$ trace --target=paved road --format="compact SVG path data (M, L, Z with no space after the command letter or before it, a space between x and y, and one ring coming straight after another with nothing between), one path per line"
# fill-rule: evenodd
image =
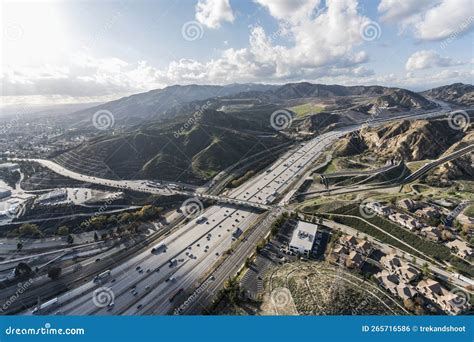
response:
M151 308L159 308L153 312L163 314L172 312L174 304L170 303L170 298L181 289L191 288L201 276L218 264L220 257L232 246L233 234L237 226L244 233L259 216L254 208L243 209L227 204L211 206L200 215L207 218L207 222L201 223L194 219L163 240L168 252L157 255L151 254L151 247L133 258L111 269L112 277L100 286L109 286L114 294L114 308L110 311L104 308L98 308L92 304L93 291L99 286L91 281L72 292L59 297L59 303L65 303L54 309L64 314L71 315L104 314L142 314ZM228 197L242 201L253 201L262 205L271 201L267 198L277 191L283 193L291 184L292 179L302 175L326 146L348 131L342 130L337 132L332 132L314 139L294 151L287 153L271 166L272 171L263 173L232 192ZM241 255L245 258L252 248L250 244L246 244ZM174 266L169 266L172 259L178 260ZM138 265L143 269L143 274L136 270ZM131 292L133 286L136 286L137 294ZM110 180L99 180L111 184ZM258 230L268 229L268 225ZM254 236L252 242L258 242Z
M237 227L244 232L254 223L259 214L254 208L243 209L227 204L211 206L201 214L208 220L203 222L195 218L161 240L167 247L165 253L153 254L150 247L124 262L111 268L111 276L99 285L91 281L59 297L59 306L53 310L68 315L107 314L144 314L150 312L164 314L172 312L177 303L170 302L181 289L187 290L192 289L204 274L219 264L222 254L231 247L234 232ZM270 205L292 187L293 183L301 177L326 148L343 135L360 128L360 126L352 126L321 135L286 153L265 171L231 192L229 198L264 205ZM222 280L235 273L236 265L252 251L259 236L267 234L270 225L270 224L259 225L243 243L239 244L235 259L230 257L219 267L215 283L213 294L222 286ZM59 173L66 173L68 177L92 183L166 195L174 193L169 189L160 189L150 188L144 181L116 181L82 175L62 168L49 161L35 160ZM110 311L92 304L94 290L100 287L109 287L114 295L114 306ZM369 123L375 126L383 121ZM136 294L132 293L131 289L136 289ZM142 271L137 270L138 265Z

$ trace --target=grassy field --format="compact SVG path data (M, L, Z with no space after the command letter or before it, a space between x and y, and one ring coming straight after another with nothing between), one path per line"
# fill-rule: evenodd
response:
M301 118L307 116L307 115L321 112L325 109L324 108L323 106L316 105L312 103L308 103L300 105L289 108L288 109L292 111L296 114L297 118Z
M414 172L416 171L426 164L432 161L430 160L422 160L418 161L410 162L406 163L406 166L411 170L409 171Z
M465 215L471 218L474 218L474 205L469 206L464 212L464 216Z

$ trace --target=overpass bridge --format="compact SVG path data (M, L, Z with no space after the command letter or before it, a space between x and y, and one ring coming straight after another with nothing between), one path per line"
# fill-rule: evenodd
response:
M242 200L228 197L224 196L219 196L199 193L191 192L182 192L182 195L186 195L192 197L204 200L213 200L219 203L223 203L236 205L263 210L270 210L274 208L274 206L255 202Z

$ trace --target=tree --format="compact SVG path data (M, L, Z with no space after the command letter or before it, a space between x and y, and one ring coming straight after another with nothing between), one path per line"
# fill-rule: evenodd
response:
M14 276L17 278L24 278L30 276L32 272L31 267L27 264L23 262L20 262L16 267L14 272Z
M267 241L263 240L259 242L256 247L257 252L259 252L265 247L266 243L266 242Z
M66 226L62 226L58 228L57 233L58 235L65 236L69 234L69 228Z
M105 226L107 222L107 217L103 215L98 216L94 217L90 220L90 223L93 228L93 229L98 230L105 228Z
M120 223L130 223L132 221L133 217L133 215L129 213L123 213L118 216L118 218Z
M19 235L21 236L36 237L40 237L42 234L37 225L35 224L26 223L19 227Z
M404 305L406 309L410 311L414 311L415 307L414 302L410 299L405 299L403 302Z
M160 213L160 208L150 205L145 205L141 210L137 212L137 218L144 221L156 218Z
M424 263L422 267L422 272L424 276L427 276L431 274L431 273L428 263Z
M59 267L53 267L48 270L48 277L53 280L54 280L58 279L62 271L63 270Z

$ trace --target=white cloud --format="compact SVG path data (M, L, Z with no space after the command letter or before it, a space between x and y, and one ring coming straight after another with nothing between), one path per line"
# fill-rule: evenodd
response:
M406 70L411 71L417 70L426 69L437 67L446 67L459 65L463 63L456 61L449 57L443 57L434 51L430 50L422 50L414 53L409 57L407 61L405 66Z
M319 6L321 0L253 0L257 3L267 8L271 15L277 19L286 21L291 22L305 18L311 17L315 8Z
M230 5L229 0L200 0L196 6L196 19L202 24L210 28L219 28L223 21L233 22L235 18L232 9Z
M456 34L457 32L470 30L474 21L473 10L473 4L471 0L444 0L441 4L427 11L423 20L415 25L417 36L422 39L430 40L434 40L446 38L452 34Z
M422 40L438 40L446 38L452 35L456 35L464 33L472 29L474 20L472 0L436 0L432 1L424 0L406 0L402 1L396 0L382 0L377 9L381 14L383 20L390 22L397 22L402 31L409 29L413 31L415 37Z
M304 80L325 83L359 84L410 85L437 83L456 80L467 82L473 73L463 70L443 70L435 75L430 75L426 69L458 65L462 63L428 50L421 50L410 56L405 65L408 75L395 74L377 75L366 64L369 60L368 55L362 48L365 42L359 31L370 19L359 13L357 0L284 0L280 1L253 0L278 21L280 29L274 32L265 31L262 26L255 26L250 29L248 45L242 48L224 47L219 56L207 61L200 61L190 58L176 59L163 68L158 69L143 61L131 63L119 58L95 58L90 55L75 52L54 65L43 64L38 67L6 67L0 77L0 90L5 97L36 96L74 98L100 98L117 97L174 84L219 84L237 82L271 82L278 83ZM406 28L422 31L421 27L428 28L431 18L430 11L443 5L443 1L432 2L407 0L400 3L389 0L382 0L379 7L385 21L399 21ZM216 29L224 21L233 21L234 17L228 1L201 0L196 7L196 17L202 24ZM418 24L412 21L414 17L422 19Z
M290 46L274 45L275 34L267 35L262 27L257 27L252 30L250 41L250 47L246 50L254 57L254 61L263 61L267 67L272 64L276 77L299 76L307 76L323 72L320 68L327 67L328 72L332 68L345 68L366 62L368 58L366 53L362 51L355 51L354 47L363 42L360 33L360 28L369 19L358 14L357 9L357 1L349 0L326 0L326 8L319 8L319 1L280 1L256 0L261 4L276 18L285 29L284 32L292 44Z
M363 42L360 29L369 19L358 14L356 0L327 0L324 8L315 7L320 1L274 1L258 0L284 27L290 45L279 45L275 43L281 31L267 34L261 25L251 28L248 47L238 49L230 48L223 51L220 57L207 62L199 62L187 59L172 62L163 75L169 83L197 82L208 82L219 83L257 81L279 81L305 79L312 79L325 76L346 74L355 77L361 77L373 74L372 70L362 67L361 64L368 61L368 55L363 51L357 51L356 47ZM289 21L286 15L292 15L295 19L295 12L298 19Z
M432 6L440 2L440 0L402 0L404 1L396 0L382 0L378 6L378 10L382 15L382 20L391 22L398 21L402 20L403 21L410 17L419 13L426 10Z
M54 68L38 67L33 71L26 68L6 68L2 75L2 91L4 95L53 95L85 97L90 96L107 96L113 94L128 94L173 84L202 83L265 82L280 82L304 79L311 80L327 76L334 77L345 75L356 78L371 76L373 71L362 66L368 59L367 53L355 49L363 42L358 28L369 19L358 14L356 0L326 0L327 7L322 9L307 7L309 3L313 6L316 2L306 2L296 9L305 8L304 13L312 11L313 15L300 16L298 22L286 23L290 45L277 45L272 34L268 35L260 25L250 29L249 46L240 49L226 48L219 57L205 62L188 59L173 60L166 68L157 69L144 62L132 63L116 58L94 58L89 55L77 53L64 59L67 63L67 68L58 65ZM285 10L291 10L289 3L277 9L268 3L268 8L282 18ZM217 22L213 19L208 23L213 26Z
M96 59L80 53L76 53L70 57L68 66L54 65L45 65L41 67L5 67L0 75L0 93L4 96L22 96L29 95L86 97L95 96L105 96L117 94L127 94L159 86L159 71L149 65L145 62L129 63L117 58L110 58Z

